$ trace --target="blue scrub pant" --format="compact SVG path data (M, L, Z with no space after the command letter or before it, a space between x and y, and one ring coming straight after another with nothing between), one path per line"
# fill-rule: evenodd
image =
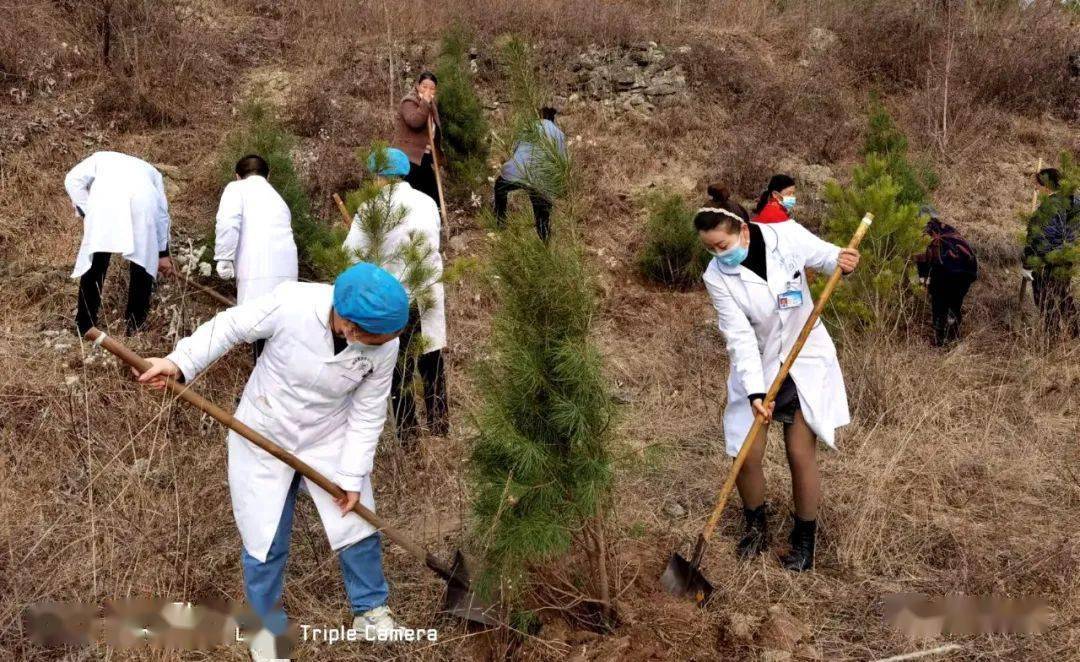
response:
M281 603L295 501L301 475L295 472L277 529L265 562L260 562L243 549L242 562L246 597L253 610L262 620L264 626L276 635L284 633L287 627L287 618ZM387 603L388 589L382 568L380 536L376 533L339 551L341 570L352 613L358 615Z

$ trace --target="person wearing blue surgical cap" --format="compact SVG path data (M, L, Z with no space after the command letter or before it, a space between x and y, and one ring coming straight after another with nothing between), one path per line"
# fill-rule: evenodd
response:
M445 298L441 277L443 267L440 252L440 215L434 201L402 179L409 171L409 159L401 150L390 148L372 155L368 161L368 168L381 186L377 198L359 207L343 247L354 260L379 259L389 272L402 279L412 270L403 256L416 251L416 240L422 237L426 245L422 264L431 277L424 283L415 285L411 297L413 304L408 325L400 337L398 362L391 392L391 402L396 424L397 437L404 442L412 444L419 436L421 431L413 395L414 373L420 373L428 431L435 436L445 436L449 430L449 421L445 369L442 352L447 343L445 312ZM389 210L401 216L400 221L379 234L378 246L374 246L373 235L362 220L374 212L386 216Z
M398 338L409 322L409 296L395 276L372 264L358 263L341 274L333 285L286 281L269 293L219 313L181 341L166 358L149 358L150 368L138 376L140 382L161 389L168 376L188 383L236 344L266 340L265 347L247 383L234 416L339 485L346 494L339 500L304 478L333 550L337 551L355 628L365 639L385 641L396 626L387 606L388 588L383 574L379 533L351 510L358 501L370 509L375 509L371 480L375 451L386 419L388 402L398 351ZM294 504L302 476L231 430L228 435L228 477L233 511L242 544L241 559L246 597L265 628L249 642L254 660L282 658L274 648L274 636L286 631L287 619L281 605Z

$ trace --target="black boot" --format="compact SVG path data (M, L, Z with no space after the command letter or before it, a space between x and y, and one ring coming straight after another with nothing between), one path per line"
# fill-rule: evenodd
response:
M794 524L790 537L791 549L789 553L781 558L781 563L785 569L797 572L807 571L813 567L816 531L816 520L803 520L793 514Z
M736 550L738 556L743 559L748 559L758 555L768 546L767 511L767 504L764 503L755 509L744 508L745 528L745 533L738 543Z

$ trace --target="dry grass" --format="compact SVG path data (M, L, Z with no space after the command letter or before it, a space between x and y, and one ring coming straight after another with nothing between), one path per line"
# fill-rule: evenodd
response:
M0 256L4 263L0 295L0 486L0 658L48 661L62 654L30 646L18 618L26 604L45 599L100 601L110 597L148 595L200 600L241 598L239 552L225 481L224 431L189 408L133 387L117 366L88 361L72 336L63 351L45 345L41 330L68 328L76 289L66 275L79 238L59 181L67 167L93 149L116 147L177 168L189 176L171 201L176 236L200 236L210 225L216 203L215 150L251 67L288 72L288 117L302 141L299 155L316 204L355 182L354 150L389 134L387 108L402 88L406 61L413 71L431 61L438 27L457 19L478 31L481 66L491 67L492 39L513 29L543 42L538 53L556 86L569 56L587 42L614 44L650 39L693 48L681 58L694 91L691 102L643 118L587 105L568 105L561 120L586 179L587 216L582 229L604 296L598 331L611 378L627 403L620 419L617 505L608 536L621 625L607 636L575 629L556 609L543 612L544 630L512 650L523 659L758 659L763 651L732 627L739 620L759 621L769 604L782 603L808 625L825 659L872 659L919 648L882 624L880 598L898 591L1046 597L1056 615L1045 635L958 637L964 651L952 659L1070 660L1080 646L1080 542L1077 538L1080 395L1080 345L1050 342L1015 308L1015 243L1036 159L1080 147L1080 131L1053 118L1063 108L1051 63L1075 41L1039 37L1061 34L1056 14L1039 14L1024 31L1015 12L979 20L963 14L948 138L943 145L939 119L940 79L926 80L941 24L916 21L931 3L875 3L862 18L834 3L790 3L783 14L765 1L706 3L588 2L287 2L185 2L195 13L155 18L141 34L146 44L207 51L212 63L193 67L184 52L137 60L147 96L181 108L183 125L153 120L136 106L91 109L85 101L102 87L85 26L59 11L68 4L27 4L0 33L4 83L24 91L0 101ZM936 206L974 241L984 270L970 297L965 340L947 353L927 347L925 310L890 337L848 340L841 350L854 421L843 433L841 453L821 455L825 486L818 568L809 576L784 574L772 558L740 565L730 551L737 531L737 502L730 505L705 563L720 598L705 612L666 597L655 582L671 549L685 550L704 520L726 465L718 435L727 360L703 292L673 293L639 283L634 262L645 235L633 194L660 183L696 196L704 182L722 178L750 198L782 158L831 165L838 174L857 153L870 76L918 152L931 158L942 178ZM408 454L388 440L380 450L376 476L380 511L444 555L468 539L468 503L461 476L475 403L469 368L484 351L493 303L479 271L449 288L454 435ZM405 622L442 630L436 646L304 647L307 659L465 659L490 657L504 643L435 617L441 584L402 551L385 546L392 606ZM311 502L299 499L285 599L300 622L333 626L347 618L340 578ZM188 328L213 312L206 301L169 284L161 290L148 333L134 344L144 354L165 352L170 325ZM226 407L235 401L251 365L239 350L199 379L200 392ZM766 467L778 538L787 533L788 471L774 432ZM469 211L453 218L447 260L486 257L485 234ZM821 54L808 50L807 25L835 30L839 44ZM123 269L112 270L104 310L122 308ZM234 647L183 655L183 659L244 659ZM169 653L94 651L117 659L178 659ZM500 98L498 75L480 72L485 102ZM178 66L190 69L155 92L159 72ZM88 49L61 57L57 39ZM675 519L664 508L673 502L688 513Z

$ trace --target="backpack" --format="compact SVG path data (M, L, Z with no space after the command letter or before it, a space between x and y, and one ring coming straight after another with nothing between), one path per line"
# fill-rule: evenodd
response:
M973 279L977 277L977 259L974 251L968 243L953 226L934 220L927 222L926 231L932 238L926 252L926 259L932 269L955 275L965 275Z

